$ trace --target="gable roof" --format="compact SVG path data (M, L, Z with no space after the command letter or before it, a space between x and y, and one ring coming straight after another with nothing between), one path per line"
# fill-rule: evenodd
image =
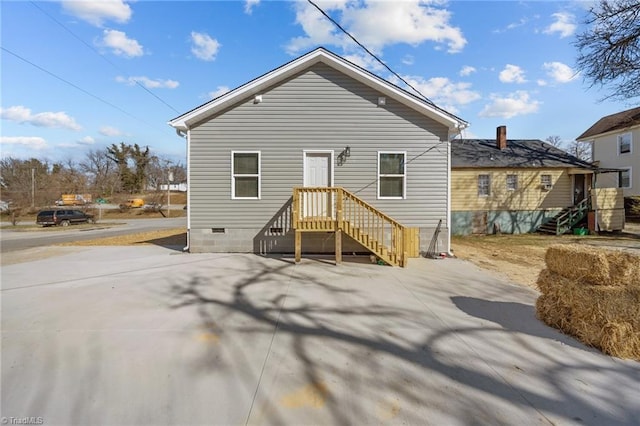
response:
M597 167L545 142L538 140L516 140L508 139L506 148L502 150L498 149L495 139L454 139L451 144L451 168L568 168L584 168L596 171Z
M308 68L317 63L323 63L341 72L395 100L447 126L450 130L465 128L469 125L466 121L426 100L420 98L364 69L325 49L320 47L269 72L231 91L208 102L169 121L169 125L179 130L185 131L194 124L200 122L235 103L242 98L257 95L267 88L294 75Z
M606 133L617 130L619 130L638 125L640 125L640 107L636 107L628 110L606 116L599 120L579 136L576 140L581 140Z

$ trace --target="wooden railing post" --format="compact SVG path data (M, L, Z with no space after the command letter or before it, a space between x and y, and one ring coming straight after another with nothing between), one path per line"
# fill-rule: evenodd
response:
M299 217L300 205L299 203L300 191L298 188L294 188L293 195L292 205L293 213L292 217L293 223L293 228L298 230L299 226Z
M336 220L335 243L335 248L336 264L342 263L342 241L343 219L343 192L342 188L338 188L336 192Z

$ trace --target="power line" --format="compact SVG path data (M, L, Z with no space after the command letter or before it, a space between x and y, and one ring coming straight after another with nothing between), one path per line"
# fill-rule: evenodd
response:
M0 49L13 56L17 58L55 78L96 99L101 102L113 108L114 108L128 116L148 125L152 126L151 124L136 116L96 95L95 95L71 82L34 63L2 46L0 46Z
M336 21L322 9L316 4L311 0L307 0L310 4L314 6L318 11L328 19L345 34L351 38L354 42L368 53L372 57L390 72L418 94L422 97L424 101L435 107L437 107L434 102L424 95L416 88L408 82L385 63L360 42Z
M127 73L113 62L99 52L92 46L85 41L77 35L66 26L50 14L35 3L36 2L31 1L30 3L57 24L92 51L117 70L122 73ZM152 96L169 108L178 114L180 112L165 101L136 80L133 80L135 84Z

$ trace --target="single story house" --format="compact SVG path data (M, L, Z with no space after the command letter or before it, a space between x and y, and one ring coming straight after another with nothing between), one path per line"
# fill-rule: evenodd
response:
M451 145L452 233L456 235L481 234L498 232L509 233L524 233L533 232L564 209L577 205L588 197L596 167L562 150L540 140L507 139L506 126L499 126L496 132L496 139L455 139Z
M450 163L449 140L467 125L465 121L430 102L414 95L325 49L318 48L168 122L187 142L188 200L188 249L193 252L216 252L295 253L333 253L372 252L390 263L401 264L400 258L409 238L413 238L417 251L426 251L430 246L442 251L449 251L450 203L449 169Z
M604 174L597 179L595 187L600 188L622 188L624 197L640 196L640 106L601 118L575 140L582 142L589 142L592 146L592 157L599 167L611 169L619 169L618 173L610 173Z

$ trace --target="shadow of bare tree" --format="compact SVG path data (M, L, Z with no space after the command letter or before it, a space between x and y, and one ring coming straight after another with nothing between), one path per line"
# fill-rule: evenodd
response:
M243 360L262 358L262 366L254 387L243 392L254 392L246 423L292 424L297 423L365 424L387 422L415 424L539 424L573 423L607 425L633 424L640 416L640 365L614 361L537 322L531 305L456 295L450 286L437 285L418 272L356 264L332 269L308 261L300 265L249 256L243 266L219 267L211 274L195 273L171 285L168 297L172 309L194 309L203 330L221 341L236 342L232 350L223 344L208 350L227 350L226 355L205 353L197 366L215 369ZM226 362L212 361L223 356ZM480 293L469 286L466 291Z

